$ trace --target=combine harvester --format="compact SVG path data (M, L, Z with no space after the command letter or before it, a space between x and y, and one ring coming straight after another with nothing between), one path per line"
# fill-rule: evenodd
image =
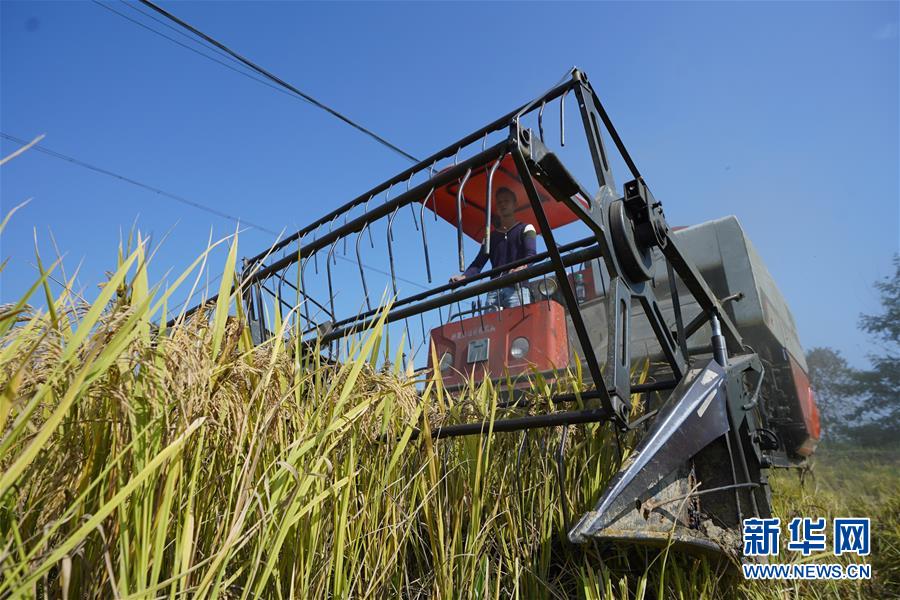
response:
M569 531L570 540L667 543L705 550L733 552L740 542L741 519L771 516L768 468L801 466L814 450L819 436L818 416L793 318L782 296L734 216L673 231L584 73L574 69L566 80L538 98L424 160L246 261L240 283L255 341L271 336L273 310L289 316L303 336L340 359L342 342L366 329L381 314L370 293L374 240L387 249L386 291L396 299L385 319L401 327L413 361L420 355L427 370L434 355L447 389L492 377L514 397L505 404L514 409L536 371L548 378L578 362L585 368L583 392L556 395L551 405L575 402L592 408L495 419L493 433L606 421L622 432L637 429L644 434L592 511L582 516ZM467 238L489 245L495 191L504 186L518 196L517 220L533 225L545 249L533 257L453 283L435 285L433 271L440 259L453 256L453 269L465 270ZM573 149L572 141L566 146L565 99L574 95L583 132L581 165L597 180L592 194L561 161ZM492 290L528 285L533 302L500 311L481 301ZM433 438L487 434L488 423L459 423L433 430ZM424 267L424 290L404 295L405 271L413 264ZM630 417L634 395L653 392L661 401L638 418ZM558 103L553 148L545 131L544 110ZM632 382L633 365L654 363L652 381ZM614 161L631 172L620 194L613 178ZM579 226L587 235L564 243L561 235ZM433 246L442 233L452 246L436 253ZM605 136L613 143L617 155L608 154ZM421 242L421 251L410 257L410 247ZM339 265L350 269L350 275L337 276Z

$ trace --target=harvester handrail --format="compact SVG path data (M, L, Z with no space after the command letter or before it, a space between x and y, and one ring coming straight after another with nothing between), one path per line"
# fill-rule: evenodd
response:
M468 286L474 282L501 275L509 270L519 266L536 264L551 257L549 253L545 251L530 257L526 257L512 262L499 267L490 269L469 277L461 281L442 285L399 300L392 304L392 310L430 297L447 291ZM566 252L587 247L596 244L596 239L591 236L560 246L560 252ZM332 324L336 328L357 321L376 316L380 309L369 309L367 312L343 319ZM526 276L522 279L531 278Z
M384 322L389 323L413 316L422 312L471 298L500 287L520 282L538 276L554 272L555 267L552 262L540 262L518 271L504 274L490 281L483 281L475 285L464 286L442 297L427 299L404 308L396 309L392 307ZM351 326L336 327L322 337L320 343L325 344L342 337L363 331L376 322L377 316L367 318L355 317L350 319ZM601 247L595 244L584 249L566 254L560 258L565 267L576 265L600 257L602 253ZM447 291L453 284L449 284L435 289Z

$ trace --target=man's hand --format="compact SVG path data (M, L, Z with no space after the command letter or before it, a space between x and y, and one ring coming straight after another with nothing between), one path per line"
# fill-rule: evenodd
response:
M449 282L452 283L456 283L462 281L466 278L464 274L458 274L450 277Z
M509 273L511 273L519 271L526 269L529 265L520 265L520 266L513 268L509 270Z

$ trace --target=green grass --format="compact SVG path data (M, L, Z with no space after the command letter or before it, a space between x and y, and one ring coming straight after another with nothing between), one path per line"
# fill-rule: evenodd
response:
M488 386L475 387L459 398L449 398L436 381L427 382L421 394L407 374L380 370L384 328L380 323L354 343L344 364L329 366L301 348L284 320L280 334L263 346L253 347L234 296L229 296L237 248L232 244L222 283L223 295L216 307L168 330L154 331L153 323L166 323L167 296L196 277L206 253L163 292L148 283L143 245L121 249L119 265L93 305L85 305L66 291L54 296L48 281L53 264L15 306L3 307L0 322L0 597L207 598L435 597L522 598L872 598L898 592L900 501L896 457L867 453L857 456L825 451L802 487L795 473L781 473L772 480L779 515L872 516L876 581L865 583L745 584L729 565L653 551L629 552L568 544L553 456L561 430L434 441L427 432L435 423L496 416L496 394ZM608 426L573 426L567 438L565 492L575 518L596 501L615 469L615 442ZM34 293L46 298L47 310L29 308ZM420 439L410 437L415 426L426 430Z

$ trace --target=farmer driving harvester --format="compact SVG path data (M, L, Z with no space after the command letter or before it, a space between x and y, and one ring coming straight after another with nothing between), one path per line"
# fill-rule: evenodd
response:
M486 244L482 244L479 253L465 271L450 278L451 283L459 282L482 271L488 259L495 270L505 265L536 255L536 231L533 225L520 222L516 219L517 198L515 193L507 187L502 187L497 190L495 197L495 204L497 208L497 216L494 220L493 233L490 237L490 248L486 250ZM530 303L530 289L518 283L488 293L487 303L489 307L510 308ZM524 264L498 273L494 278L506 273L525 269L528 265Z

